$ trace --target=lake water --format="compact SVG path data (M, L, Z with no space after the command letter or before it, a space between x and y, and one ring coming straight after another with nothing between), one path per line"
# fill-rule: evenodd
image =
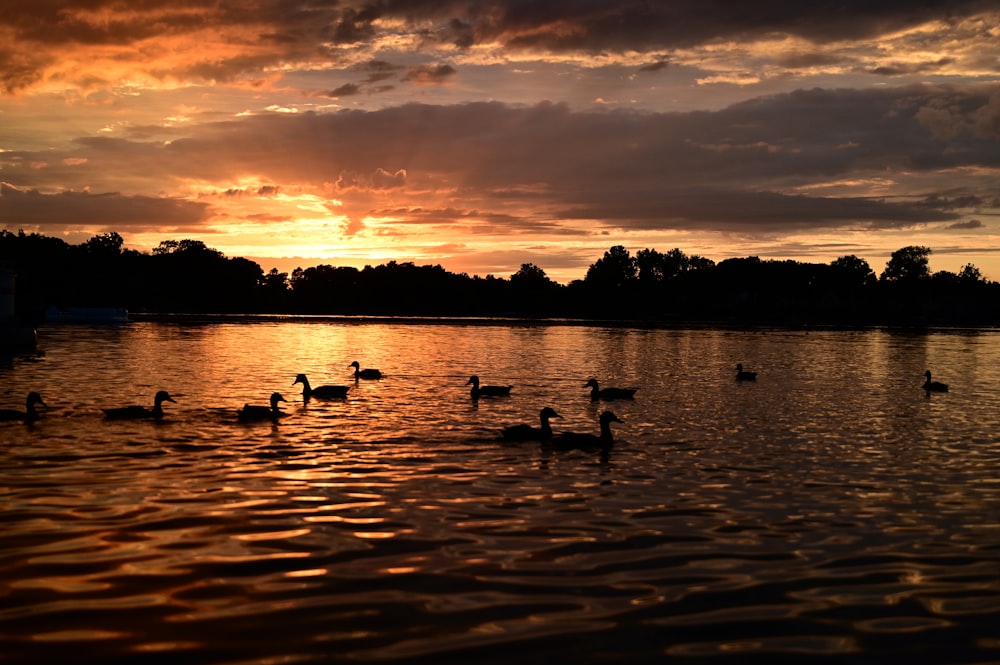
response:
M0 406L23 408L26 392L39 390L48 405L36 424L0 423L0 487L4 525L0 537L0 662L310 663L323 662L547 663L552 662L999 662L1000 642L1000 333L993 331L764 331L260 318L137 322L117 327L40 327L40 356L18 357L0 369ZM499 428L521 422L535 424L544 405L561 413L553 429L597 432L597 415L608 407L622 419L608 455L501 441ZM162 422L106 422L100 408L136 403L149 405L161 388L175 397ZM235 411L245 403L264 404L273 391L284 393L288 415L279 423L238 423ZM293 379L302 371L314 384L350 384L345 400L305 403ZM593 404L583 384L592 376L604 385L639 388L635 400ZM513 384L511 397L471 400L466 382L474 373L486 384ZM382 381L352 381L352 360L386 373ZM952 391L928 395L921 386L927 368ZM760 373L755 383L734 381L736 362Z

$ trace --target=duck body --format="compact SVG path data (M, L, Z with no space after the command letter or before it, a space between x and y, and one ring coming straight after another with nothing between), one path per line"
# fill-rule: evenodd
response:
M309 400L310 398L323 399L338 399L347 397L349 386L331 385L324 385L313 388L305 374L299 373L292 385L301 383L303 387L302 395L304 400Z
M33 422L37 420L41 417L35 406L37 403L46 406L39 393L32 391L27 394L26 401L25 411L13 409L0 409L0 421L12 422L13 421L21 421L27 423Z
M285 398L279 393L275 392L270 396L270 406L266 406L245 404L243 408L237 411L237 418L242 422L269 421L275 421L280 418L289 415L279 409L279 402L286 402Z
M565 432L554 438L552 443L556 448L565 449L599 450L606 451L610 450L615 442L610 426L612 422L623 422L612 411L605 411L599 416L600 428L600 434Z
M923 385L924 389L929 392L947 392L949 388L947 384L931 380L932 375L929 369L925 373L925 381Z
M470 392L471 397L474 399L481 397L502 397L509 396L512 386L499 386L487 385L481 386L479 376L473 375L469 379L465 386L472 385Z
M503 428L502 435L505 440L512 441L548 441L552 439L553 435L549 419L561 417L553 408L545 407L540 412L540 422L541 426L537 428L527 424L519 424Z
M757 377L757 372L748 371L744 371L742 364L738 363L736 366L736 381L755 381Z
M616 387L600 388L597 379L592 378L583 386L591 388L590 396L592 400L605 400L628 399L633 399L637 389L629 388L618 388Z
M355 380L362 379L371 379L375 380L380 379L384 376L381 371L377 369L373 369L369 368L361 369L360 365L358 361L353 361L350 366L354 368L354 376Z
M176 402L171 397L168 392L162 390L157 392L154 398L154 406L151 408L135 405L115 408L103 409L106 419L113 420L161 419L164 414L162 407L163 401Z

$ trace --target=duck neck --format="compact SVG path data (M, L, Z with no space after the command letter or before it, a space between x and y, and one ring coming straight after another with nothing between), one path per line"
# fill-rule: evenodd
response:
M601 422L600 439L603 446L610 447L613 443L613 435L611 429L610 422Z

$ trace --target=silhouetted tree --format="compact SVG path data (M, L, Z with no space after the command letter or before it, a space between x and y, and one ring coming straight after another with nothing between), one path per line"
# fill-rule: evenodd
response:
M966 284L981 283L985 281L980 270L974 265L968 262L961 270L958 275L960 281Z
M695 269L702 269L715 264L700 257L689 257L679 248L672 249L665 253L661 253L654 249L647 249L638 251L635 258L639 282L645 284L668 281L673 279L686 272Z
M907 246L893 252L881 276L882 281L910 281L924 279L930 276L928 256L933 252L930 248L922 246Z
M603 257L590 266L583 280L590 286L602 289L612 289L622 287L636 279L638 270L635 260L624 246L618 245L612 247L604 253Z
M511 302L511 309L517 313L536 315L542 315L552 311L557 304L558 294L561 287L547 276L544 270L532 263L524 263L516 273L512 274L509 281Z
M261 277L258 290L258 301L261 307L270 312L277 312L288 308L290 295L288 273L280 272L277 268L273 268Z
M84 249L92 256L96 258L103 258L120 256L124 242L122 236L115 232L103 234L94 236L84 243Z
M529 288L540 286L545 286L555 283L548 278L543 269L532 263L524 263L516 273L512 274L510 279L513 284L519 284Z
M70 245L57 238L0 230L0 260L17 271L18 316L30 321L48 305L118 305L164 312L290 312L405 315L491 315L572 316L620 319L645 318L659 321L724 320L736 322L901 324L912 325L958 323L995 325L1000 323L1000 284L986 280L974 265L968 264L958 273L942 271L929 275L927 247L906 247L893 254L883 279L877 280L866 260L850 255L822 264L747 258L728 259L719 263L674 249L664 254L648 247L632 258L623 246L612 247L589 268L587 277L562 286L552 281L538 265L526 263L508 279L453 274L440 267L395 262L358 269L325 265L285 273L273 270L265 274L253 260L230 258L196 240L165 240L148 254L125 249L118 233L99 234L79 245Z
M831 262L832 274L837 288L856 289L871 284L875 278L875 274L867 261L854 255L847 255L838 258Z
M153 251L153 278L151 282L149 295L155 307L172 309L183 308L198 312L217 311L227 312L250 311L256 308L255 295L264 273L258 264L243 258L227 259L222 252L208 247L202 241L185 239L180 241L163 241Z
M359 308L364 299L359 289L360 272L355 267L334 267L325 263L317 266L304 269L296 268L291 274L290 285L298 310L309 313L320 313L327 312L351 314L359 313Z

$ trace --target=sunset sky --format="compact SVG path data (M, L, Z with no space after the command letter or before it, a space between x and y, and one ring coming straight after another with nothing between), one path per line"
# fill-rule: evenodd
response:
M452 272L506 277L530 261L561 283L577 278L611 246L681 250L716 260L744 256L822 262L855 253L880 274L891 251L914 243L932 247L931 270L958 270L971 261L994 281L1000 278L1000 3L991 1L869 0L830 1L464 0L233 0L4 0L0 18L0 229L58 236L76 245L99 233L119 232L129 248L148 251L165 239L196 239L215 249L285 271L321 263L362 267L392 260L441 265Z

